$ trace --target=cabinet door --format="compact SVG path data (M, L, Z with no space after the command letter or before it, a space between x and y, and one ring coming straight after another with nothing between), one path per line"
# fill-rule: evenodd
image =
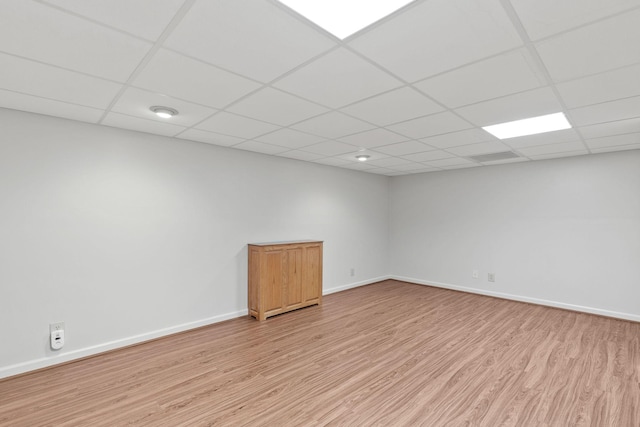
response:
M305 251L305 275L303 291L304 302L316 299L320 301L322 290L322 246L308 246Z
M286 268L286 286L285 305L287 308L302 304L303 300L303 248L293 248L286 250L287 257Z
M260 265L261 259L261 254L259 250L255 249L250 246L248 257L249 255L248 288L248 305L250 313L254 311L254 315L258 313L259 309L259 290L261 271Z
M282 309L283 305L283 263L284 251L268 251L264 253L266 265L261 274L264 274L261 292L262 306L262 310L265 312Z

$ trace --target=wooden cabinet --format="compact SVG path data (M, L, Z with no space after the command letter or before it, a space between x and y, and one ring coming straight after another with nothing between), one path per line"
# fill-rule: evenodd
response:
M323 243L319 241L298 241L294 242L281 242L249 244L248 300L249 314L259 320L264 320L268 317L311 305L321 304L322 296L322 255Z

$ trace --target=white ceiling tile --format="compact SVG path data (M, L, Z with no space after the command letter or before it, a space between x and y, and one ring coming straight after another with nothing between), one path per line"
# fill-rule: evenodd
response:
M416 162L426 162L443 159L454 157L454 155L446 151L442 150L434 150L430 151L410 154L402 156L404 158Z
M286 126L323 113L328 112L327 108L318 105L278 90L267 87L257 92L250 95L227 109L227 111L264 121L280 125Z
M420 141L437 148L446 149L452 147L495 140L497 139L482 129L476 128L461 131L453 132L421 139Z
M250 139L278 129L277 126L263 122L224 112L220 112L196 127L199 129L247 139Z
M386 154L398 156L403 155L420 152L428 151L432 150L432 147L429 147L422 143L418 141L413 140L411 141L401 142L385 146L377 147L376 146L375 151L381 152Z
M409 87L403 87L374 97L349 106L341 109L346 113L359 118L378 125L383 126L435 113L443 110L442 107L417 91Z
M388 168L398 171L410 171L414 172L423 171L431 171L435 168L418 163L410 163L408 164L396 165Z
M319 154L327 156L336 156L350 152L353 152L357 147L344 143L337 141L325 141L310 146L304 147L303 151Z
M640 43L640 8L638 10L574 30L537 43L536 47L541 57L553 79L558 82L572 79L605 71L640 62L640 51L637 47Z
M609 152L624 151L640 149L640 144L633 144L631 145L617 146L613 146L598 148L590 149L594 153L604 153Z
M456 109L456 112L471 122L479 126L484 126L516 120L534 117L558 112L562 111L562 107L551 88L547 87L543 87L529 91L503 97Z
M466 129L473 127L472 125L454 114L450 112L444 112L387 126L388 129L414 139L423 138L435 135L443 134Z
M584 138L594 138L631 133L640 132L640 117L630 119L610 122L586 126L580 127L579 129Z
M166 41L166 46L189 55L263 82L269 81L325 51L335 46L335 42L268 1L242 0L199 0L195 4Z
M398 171L398 173L403 174L401 173L408 174L420 174L434 172L442 171L442 169L425 166L423 164L423 167L419 169L416 169L404 172ZM395 175L391 175L389 176L393 176Z
M531 39L536 40L594 21L630 8L638 6L637 0L510 0Z
M245 139L230 136L196 129L189 129L177 135L177 138L190 140L194 141L223 146L232 146L245 141Z
M387 173L386 175L391 177L396 176L402 176L411 174L416 172L404 171L394 171L390 173Z
M411 82L514 48L522 44L521 40L502 7L499 0L431 0L420 3L394 18L376 27L349 43L352 47L368 56L395 74Z
M86 106L105 109L121 88L121 85L101 79L47 65L13 56L0 53L0 88L23 93Z
M519 137L506 139L501 141L515 149L526 148L541 145L555 144L565 142L576 141L580 139L580 137L574 129L566 129L557 131Z
M634 133L628 134L620 135L589 139L585 141L587 145L591 150L607 148L611 147L620 146L636 145L640 144L640 133Z
M317 154L298 150L291 150L278 154L278 156L285 157L298 160L307 161L311 161L319 159L325 156Z
M640 117L640 96L628 98L574 109L569 111L572 123L577 126L583 126L595 124L630 119Z
M86 122L97 123L103 113L103 110L66 103L25 94L18 93L0 89L0 107L48 115Z
M375 167L367 164L368 163L356 162L350 162L350 163L339 166L348 169L364 171L371 169L375 169Z
M93 20L149 40L155 41L161 34L184 2L184 0L94 0L90 1L82 0L43 0L47 3L52 4Z
M247 141L233 146L234 149L239 149L266 154L275 155L289 150L284 147L268 144L256 141Z
M483 165L494 165L512 163L519 163L531 161L527 158L523 157L518 158L504 159L491 161L489 162L482 162Z
M454 147L448 149L449 152L459 156L473 156L477 155L509 151L510 149L509 147L501 142L497 141L489 141L462 146Z
M478 164L465 158L457 157L453 157L451 158L442 159L425 162L429 166L441 168L448 168L454 166L473 166Z
M406 137L397 134L384 129L379 128L340 138L340 141L364 148L372 148L384 145L386 145L398 142L407 141Z
M410 160L396 157L383 157L385 158L369 160L368 163L378 167L392 168L394 166L400 165L413 164L414 162Z
M147 42L114 30L109 29L35 1L7 1L2 3L2 13L0 13L0 50L5 52L101 77L122 82L126 81L152 46Z
M185 129L185 127L156 121L143 119L118 113L111 112L105 117L101 123L103 125L149 133L167 136L174 136Z
M536 146L518 149L520 153L526 156L536 156L548 154L554 154L559 153L576 151L580 151L585 149L585 145L580 141L570 141L561 143Z
M414 86L451 108L457 107L532 89L542 86L545 82L544 77L537 72L533 61L527 50L523 49L518 50L462 67L417 83Z
M468 163L458 164L448 165L444 165L440 167L441 169L448 170L463 169L467 168L478 167L482 165L483 164L470 162Z
M321 159L313 160L312 162L326 165L335 166L342 166L346 164L350 164L350 162L346 160L338 158L332 157L326 157Z
M429 167L424 167L424 168L411 172L414 173L425 173L441 171L442 170L441 168Z
M578 79L556 85L568 108L574 108L613 100L627 97L640 95L640 63L636 65L591 76Z
M219 69L215 67L161 48L134 81L132 85L197 103L219 108L223 107L243 96L259 88L260 84Z
M374 128L375 126L354 118L350 117L338 112L331 112L326 114L316 117L310 119L292 126L292 128L327 138L340 138L345 136Z
M254 139L258 141L290 148L294 149L303 147L317 143L322 141L324 138L291 129L284 128Z
M380 175L389 175L393 173L393 171L389 169L385 168L375 168L367 170L367 173L372 173Z
M185 126L189 127L196 124L215 113L217 110L199 105L190 103L152 92L129 87L118 100L112 109L112 111L160 122ZM169 119L162 119L149 109L153 106L163 106L172 108L178 111L178 114Z
M567 157L571 157L589 154L589 150L583 149L581 150L572 151L566 152L535 155L528 156L533 160L542 160L560 158Z
M342 48L333 51L297 70L275 83L274 86L283 89L324 105L336 108L370 97L402 85L400 81L389 75L358 56Z

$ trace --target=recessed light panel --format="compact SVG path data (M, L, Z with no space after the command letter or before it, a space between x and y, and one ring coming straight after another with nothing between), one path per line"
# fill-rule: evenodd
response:
M571 128L570 124L567 120L564 114L560 112L552 114L525 119L483 127L483 129L500 139L505 139L523 136L543 133Z
M283 4L342 40L385 17L413 1L414 0L278 0Z

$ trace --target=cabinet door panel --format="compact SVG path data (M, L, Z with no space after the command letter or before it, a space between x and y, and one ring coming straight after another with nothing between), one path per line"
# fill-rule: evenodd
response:
M259 300L258 296L261 270L260 267L260 251L253 249L249 249L249 271L248 273L249 277L248 302L249 310L256 312L259 310L258 304Z
M286 288L287 292L286 299L286 306L288 307L301 304L303 301L303 292L302 288L303 284L303 269L302 265L303 259L303 250L300 248L296 248L287 250L287 263Z
M322 275L322 250L320 246L307 247L305 253L306 259L305 264L306 268L305 270L304 291L304 300L306 301L314 299L318 299L321 297Z
M263 273L266 275L262 292L262 297L264 302L263 309L265 311L269 311L283 308L283 251L274 251L265 253L266 268Z

